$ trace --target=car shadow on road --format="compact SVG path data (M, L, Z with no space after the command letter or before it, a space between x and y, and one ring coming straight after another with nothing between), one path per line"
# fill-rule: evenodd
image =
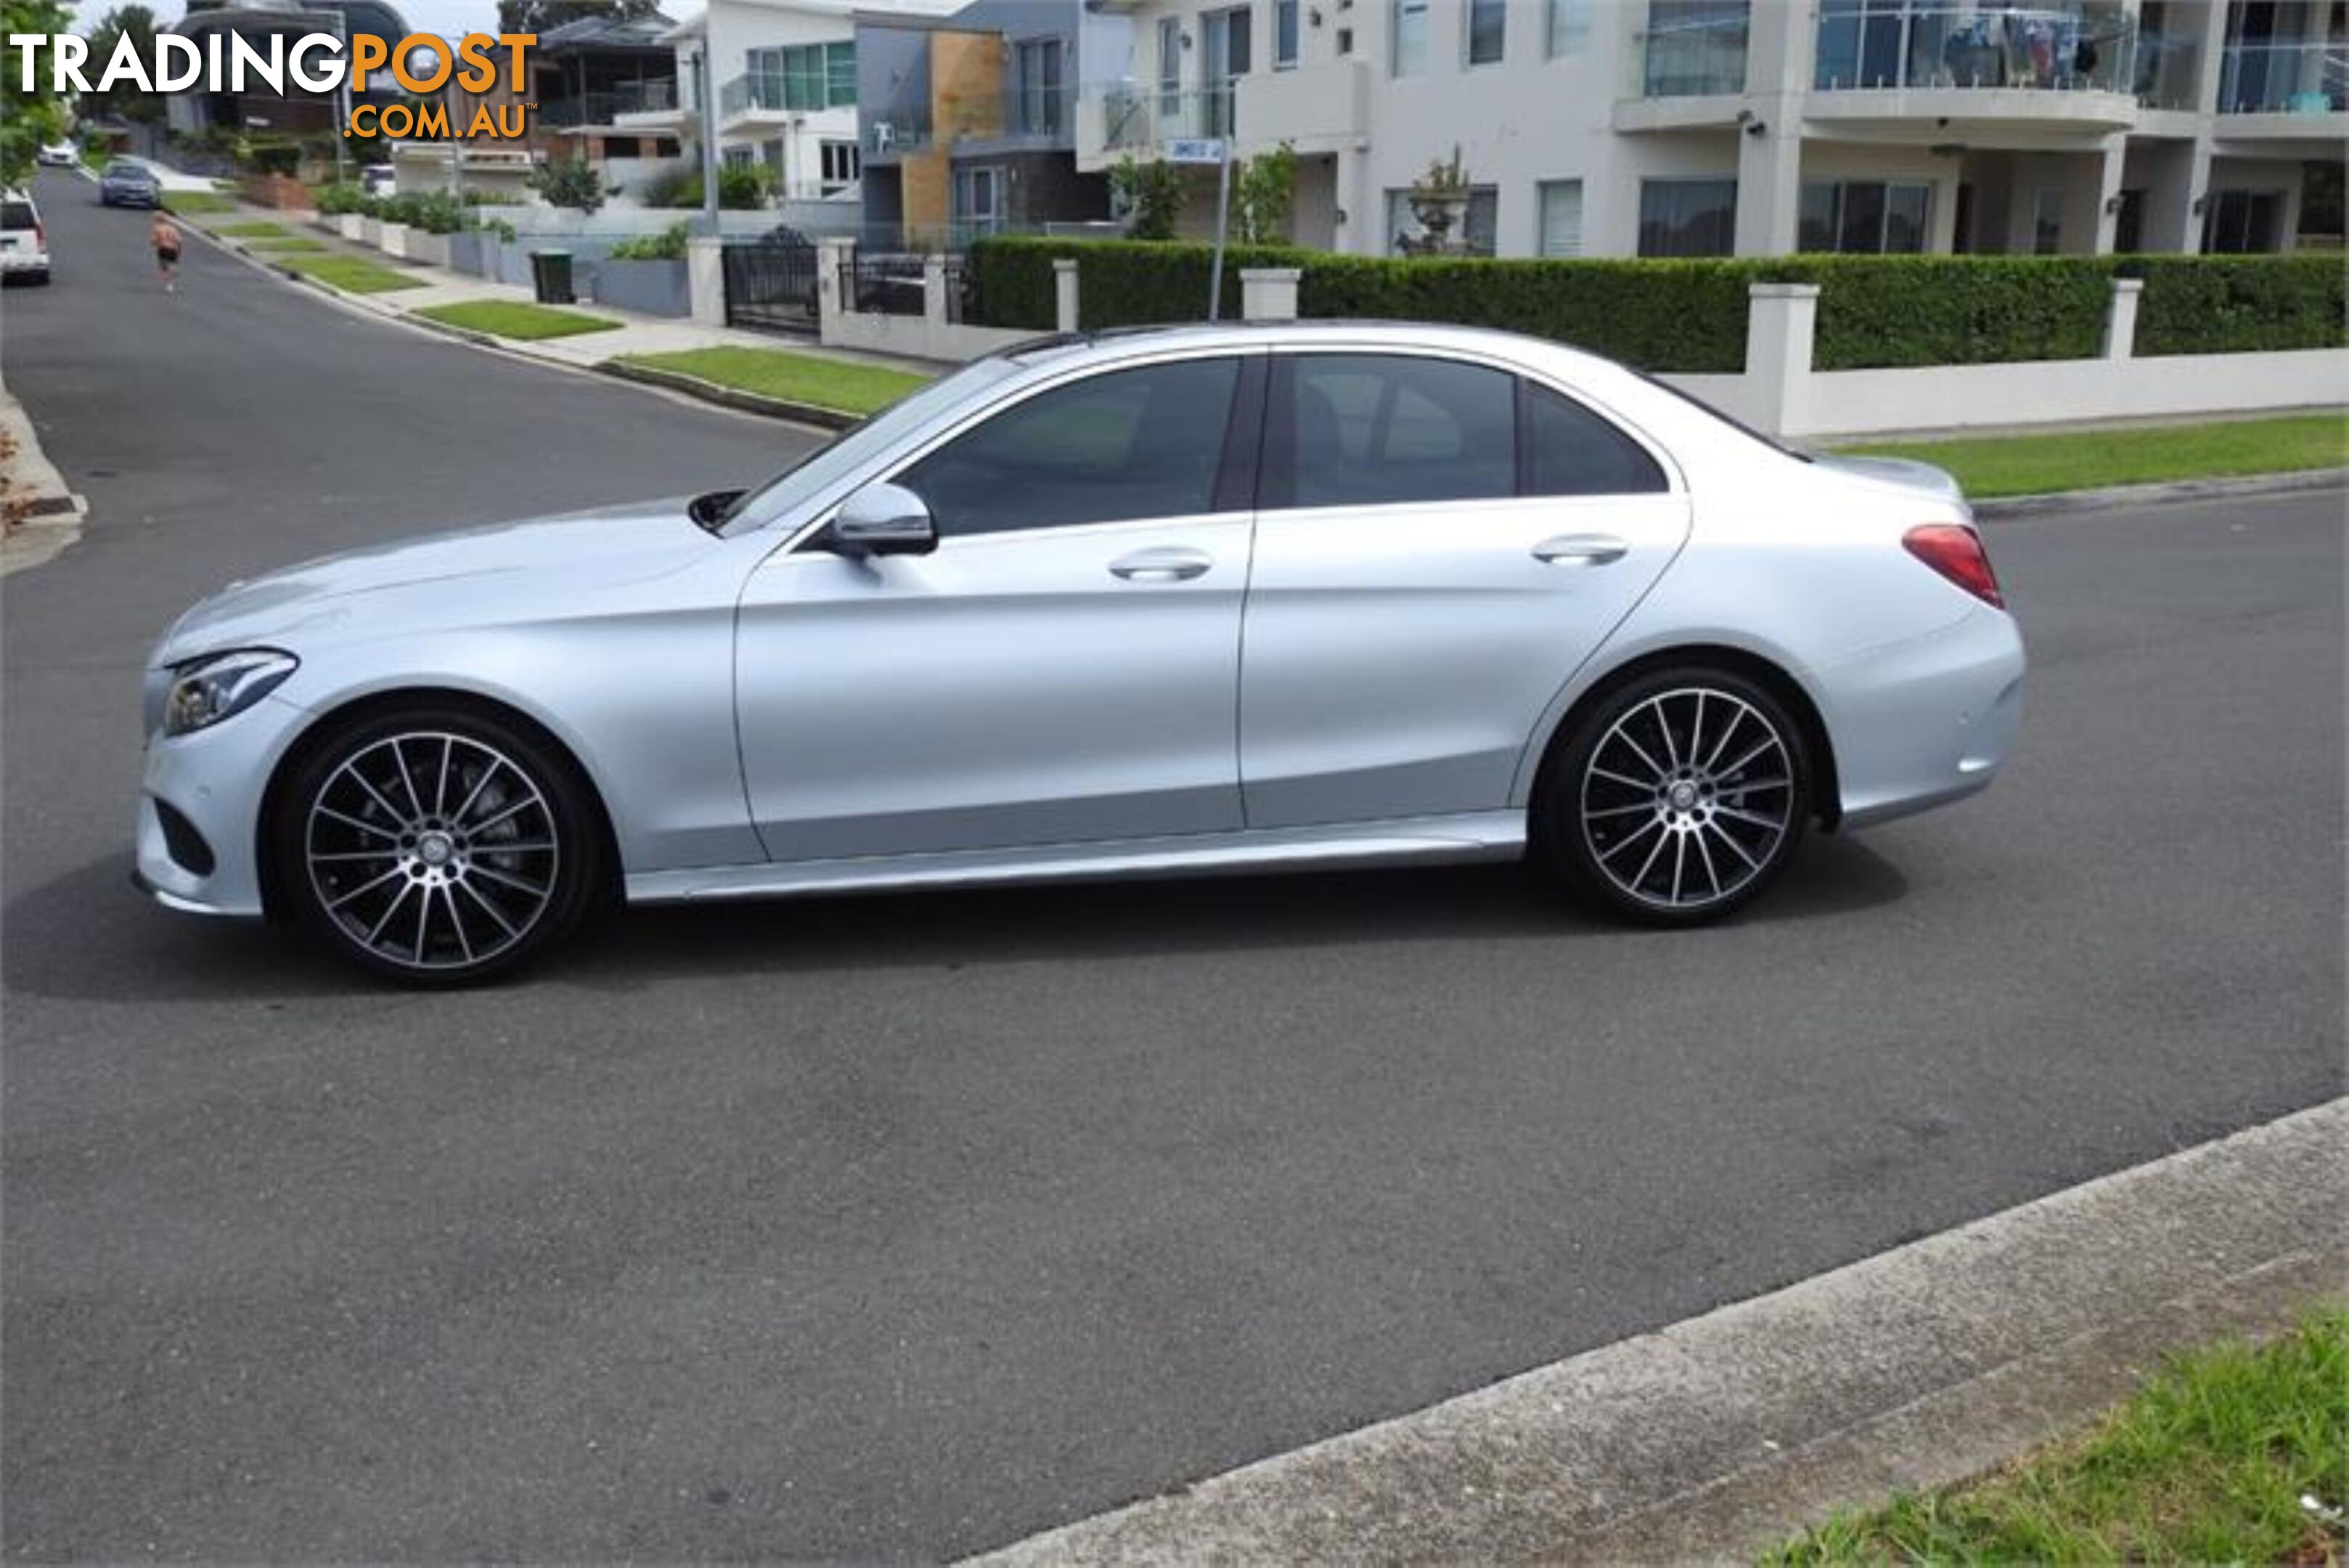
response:
M622 990L687 977L993 964L1421 941L1555 941L1623 935L1627 928L1560 898L1521 865L1500 865L859 895L647 909L616 913L531 971L525 981ZM109 857L21 895L5 904L0 976L12 992L122 1002L380 994L382 988L285 928L168 914L129 888L127 867ZM1895 866L1860 840L1819 836L1806 845L1778 887L1733 923L1762 925L1858 913L1901 898L1908 882Z

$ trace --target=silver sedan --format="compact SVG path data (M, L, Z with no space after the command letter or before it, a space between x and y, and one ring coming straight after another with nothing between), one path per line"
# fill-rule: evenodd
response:
M1458 328L1332 323L1173 329L1044 339L944 377L755 489L502 525L335 556L233 586L182 615L150 660L138 877L173 909L293 920L373 970L419 982L476 980L548 949L597 904L1531 857L1570 890L1628 919L1674 926L1722 917L1764 890L1813 826L1849 828L1963 797L1988 784L2016 739L2024 651L1958 487L1930 467L1815 460L1787 452L1640 374L1548 341Z

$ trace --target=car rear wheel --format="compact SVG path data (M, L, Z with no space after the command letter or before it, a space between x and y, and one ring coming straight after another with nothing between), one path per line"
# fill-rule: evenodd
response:
M1691 925L1723 916L1754 898L1780 874L1799 843L1811 815L1812 770L1801 731L1776 699L1759 684L1725 670L1694 667L1651 671L1609 693L1585 717L1545 777L1540 844L1550 867L1584 898L1645 923Z
M378 972L421 984L463 984L512 969L567 935L585 913L604 876L601 834L587 788L569 763L524 730L458 709L420 709L359 722L308 753L282 793L278 861L304 922L348 957Z

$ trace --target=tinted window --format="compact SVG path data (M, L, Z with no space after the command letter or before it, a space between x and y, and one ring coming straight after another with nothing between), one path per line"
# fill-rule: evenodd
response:
M0 202L0 229L12 230L29 230L37 226L33 209L28 202Z
M1514 379L1505 372L1442 359L1372 355L1307 355L1285 362L1288 391L1273 464L1276 491L1268 504L1317 506L1506 497L1515 493Z
M898 479L928 503L943 536L1206 513L1211 510L1238 364L1235 358L1177 362L1102 374L1030 398L918 462Z
M1657 493L1667 489L1663 472L1647 452L1604 418L1554 392L1528 382L1526 386L1526 493L1539 495L1586 495Z

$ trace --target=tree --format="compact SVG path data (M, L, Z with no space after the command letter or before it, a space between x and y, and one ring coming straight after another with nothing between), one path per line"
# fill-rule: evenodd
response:
M1128 215L1127 233L1132 239L1158 241L1174 239L1185 198L1185 187L1181 170L1160 159L1142 164L1128 154L1109 171L1109 183L1117 206Z
M0 68L0 187L18 187L29 181L41 145L64 140L67 115L63 102L53 91L47 49L38 54L33 89L24 90L22 52L10 47L5 54L5 68ZM0 0L0 36L22 34L56 35L70 31L68 14L56 0Z
M603 17L616 21L632 20L656 13L658 0L499 0L500 31L506 33L526 33L543 35L559 26L590 17Z
M552 205L592 214L603 205L606 192L601 179L592 165L581 158L551 161L535 170L531 178L532 186Z
M1298 166L1292 143L1284 141L1275 149L1247 161L1241 166L1233 182L1233 225L1244 244L1263 244L1285 242Z
M129 36L140 58L150 62L155 58L154 42L157 27L154 12L143 4L131 3L115 6L89 34L89 64L85 72L95 82L113 57L119 39ZM108 92L89 94L87 102L93 110L150 125L160 123L167 117L162 95L140 91L135 85L123 84Z

